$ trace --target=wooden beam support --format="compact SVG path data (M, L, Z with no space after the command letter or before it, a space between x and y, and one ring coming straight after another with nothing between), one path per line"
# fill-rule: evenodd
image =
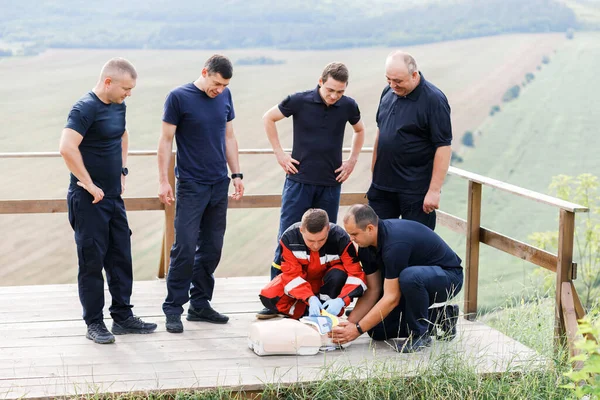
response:
M571 283L572 272L571 268L572 264L574 236L574 225L575 213L561 209L559 216L559 229L558 252L558 259L556 273L556 286L555 309L555 347L557 348L562 345L563 339L566 332L565 322L561 310L563 283Z
M464 295L464 315L466 319L473 320L476 318L477 308L478 274L479 266L479 243L481 219L482 184L470 181L468 187L467 235L466 242L466 249Z
M570 357L573 357L579 354L579 350L575 347L575 342L584 339L578 332L578 326L575 308L574 299L571 282L563 282L561 290L561 306L563 319L565 323L567 342ZM580 361L573 362L573 367L575 370L579 370L583 367L583 363Z
M165 278L168 272L170 261L170 254L175 238L175 230L174 225L176 205L176 199L174 199L170 205L164 205L165 215L165 221L164 230L161 253L161 257L158 272L158 278ZM169 161L168 180L175 196L176 188L176 181L174 172L176 156L172 153Z
M557 264L558 260L556 255L538 248L488 229L481 228L480 241L485 244L509 254L542 267L551 271L556 272Z

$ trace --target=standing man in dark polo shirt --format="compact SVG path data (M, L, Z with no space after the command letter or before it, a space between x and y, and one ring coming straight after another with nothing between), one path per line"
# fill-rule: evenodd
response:
M326 211L331 222L336 223L340 201L341 185L352 174L364 141L364 128L358 106L353 99L344 95L349 79L349 71L343 63L333 62L325 67L315 89L297 93L286 97L280 104L273 107L263 116L264 126L278 162L286 174L286 180L283 188L278 241L273 262L271 266L271 279L281 273L281 256L279 241L283 233L291 225L301 220L303 214L310 208L319 208ZM285 153L279 140L276 122L293 115L293 141L292 154ZM346 123L350 123L354 130L351 153L347 160L342 161L342 153L344 134ZM261 318L268 318L276 315L264 308L256 317Z
M226 224L229 182L227 164L231 170L235 193L231 196L235 200L240 199L244 194L243 176L240 172L237 140L233 128L234 110L231 93L227 87L234 71L230 59L220 55L214 55L207 60L199 78L195 81L173 89L165 101L161 136L158 144L159 194L160 201L169 205L173 200L173 190L168 181L168 170L174 137L177 144L177 165L175 171L178 180L176 191L175 241L170 254L171 261L167 279L167 296L162 306L166 317L166 331L173 333L184 332L181 317L183 305L190 301L187 314L187 321L203 321L222 324L228 322L228 317L217 312L210 306L215 282L213 274L220 260Z
M397 350L403 352L415 352L431 344L431 335L435 327L439 340L451 340L455 337L458 314L458 305L449 305L428 310L435 303L445 302L455 296L462 288L463 278L462 261L456 254L437 234L420 223L402 219L380 220L369 205L353 205L344 217L344 226L351 239L359 246L359 258L366 276L367 288L364 295L360 298L346 322L333 332L334 340L344 343L353 340L366 331L375 340L407 337L406 341L397 343Z
M378 127L375 141L372 164L372 184L367 194L369 204L381 219L399 218L417 221L435 230L436 218L435 210L439 208L441 188L450 164L452 134L449 104L445 95L431 83L427 81L418 70L416 62L410 54L397 51L389 55L386 61L386 76L388 83L381 96L376 118Z
M112 334L151 333L157 328L156 324L144 322L132 314L130 301L133 279L130 234L124 203L121 196L125 189L125 184L129 134L126 129L126 107L124 101L130 94L136 83L137 73L132 64L121 58L113 58L103 66L97 85L76 103L70 111L60 142L60 152L71 174L67 198L69 221L74 230L79 263L78 281L79 295L83 310L83 317L87 325L87 338L101 344L113 343L116 339ZM108 331L103 321L104 291L103 267L106 274L108 285L112 298L110 313L113 320L112 333Z

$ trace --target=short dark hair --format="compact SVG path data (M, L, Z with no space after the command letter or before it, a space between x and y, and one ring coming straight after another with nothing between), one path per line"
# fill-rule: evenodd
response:
M313 234L321 232L329 223L328 214L324 210L320 209L308 209L303 215L301 221L301 227L307 230L308 232Z
M231 79L233 72L233 67L231 61L226 57L222 55L216 54L209 58L206 62L204 66L207 70L209 74L219 73L224 79Z
M344 222L348 222L349 218L352 217L354 218L355 224L359 229L364 230L366 229L367 225L371 224L377 226L379 219L377 215L373 209L369 205L363 204L356 204L351 206L344 217Z
M109 60L103 67L101 71L101 78L105 78L109 76L116 79L120 75L124 74L128 74L132 79L136 80L138 76L137 72L135 68L132 63L125 59L120 57L116 57Z
M347 67L343 63L337 62L333 62L328 64L325 68L322 73L321 80L325 83L329 77L333 78L335 80L343 83L347 83L349 79L349 72Z

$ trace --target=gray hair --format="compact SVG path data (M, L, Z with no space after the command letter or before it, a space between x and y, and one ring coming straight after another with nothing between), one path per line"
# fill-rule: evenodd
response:
M412 75L416 71L418 71L418 66L416 61L412 55L402 51L398 50L388 54L387 61L395 60L401 58L406 66L409 74Z

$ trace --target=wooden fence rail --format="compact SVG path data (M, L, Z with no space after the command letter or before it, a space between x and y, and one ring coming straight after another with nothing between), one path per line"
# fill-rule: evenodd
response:
M466 236L466 248L464 294L464 313L466 318L475 319L477 312L479 261L479 248L482 243L547 269L556 273L555 324L555 338L566 338L571 354L576 354L573 342L577 337L576 321L584 315L584 311L572 281L576 276L576 265L573 261L573 250L575 219L575 213L589 211L586 207L490 178L456 168L450 166L448 174L468 180L468 189L466 194L468 201L467 219L465 220L442 211L437 211L437 220L439 224L447 227L453 231ZM481 226L481 205L483 187L489 187L557 208L559 212L559 234L558 253L554 254ZM169 252L174 240L174 227L175 203L169 206L161 203L156 196L155 197L126 198L125 203L128 211L156 210L164 210L165 221L158 275L161 279L167 273L169 264ZM43 200L0 200L0 214L50 213L67 212L67 207L65 199L45 199ZM281 194L246 195L242 200L228 203L230 208L278 208L281 204ZM60 157L58 152L36 153L0 153L0 159ZM340 205L351 205L357 203L367 203L365 193L342 193ZM240 154L273 154L271 149L249 149L240 150ZM129 156L155 156L157 151L130 151ZM171 156L169 180L173 188L175 184L174 168L175 157ZM372 152L373 148L363 148L362 152ZM349 152L350 148L345 148L343 152Z

